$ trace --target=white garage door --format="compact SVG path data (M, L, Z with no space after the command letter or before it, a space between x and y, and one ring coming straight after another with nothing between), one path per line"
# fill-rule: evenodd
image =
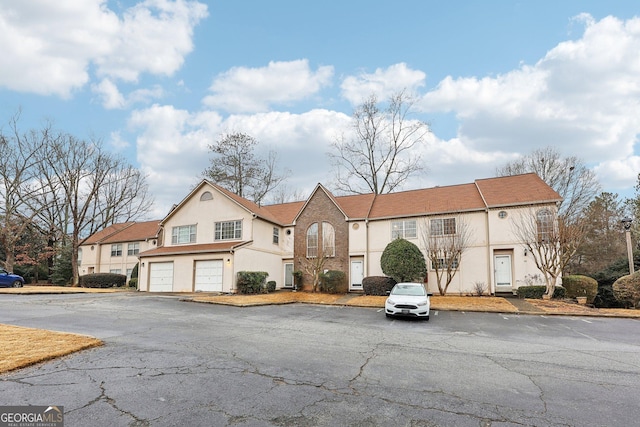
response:
M162 262L160 263L150 263L150 275L149 290L153 292L169 292L173 290L173 262Z
M216 292L221 292L222 288L223 260L208 260L206 261L196 261L195 266L195 291Z

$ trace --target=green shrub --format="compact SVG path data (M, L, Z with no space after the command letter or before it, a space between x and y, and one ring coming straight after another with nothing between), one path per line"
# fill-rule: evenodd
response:
M303 272L298 270L297 270L292 273L294 281L294 286L296 290L302 290L303 286Z
M587 303L592 303L598 292L598 282L594 279L590 277L581 275L570 275L562 277L562 286L566 289L566 298L575 298L581 296L587 296Z
M320 291L327 293L348 293L348 287L346 274L344 272L335 270L331 270L320 275Z
M137 289L138 287L138 279L136 278L131 278L129 281L128 285L129 287Z
M274 292L276 288L276 282L274 281L268 281L266 285L266 288L267 292Z
M102 288L121 287L125 286L127 280L126 275L121 274L109 273L95 273L84 275L79 277L79 286L87 288Z
M598 289L598 293L595 298L593 302L594 306L598 308L620 308L624 307L624 304L617 300L613 291L613 285L607 285L599 284Z
M613 283L613 292L617 300L621 302L626 308L636 308L640 300L640 271L621 277Z
M266 279L268 276L267 272L241 271L237 273L237 289L239 293L244 294L253 294L264 293L266 289Z
M384 276L369 276L371 277L366 277L362 280L362 284L365 295L384 296L390 291L397 282L393 278Z
M522 286L517 289L517 294L518 298L525 299L523 298L532 299L542 299L543 294L546 292L546 286L541 286L535 285L533 286ZM565 297L566 290L562 287L556 285L553 297L555 299L561 299Z
M383 273L388 276L392 277L398 282L409 282L418 280L422 282L427 273L426 264L424 256L418 247L414 244L405 239L398 238L390 242L385 248L382 254L380 263Z
M131 275L131 279L137 279L139 275L139 263L136 263L136 264L132 270Z

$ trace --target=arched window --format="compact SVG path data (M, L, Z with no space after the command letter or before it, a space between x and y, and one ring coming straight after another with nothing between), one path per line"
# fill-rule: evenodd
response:
M547 243L551 242L553 235L554 227L553 220L553 216L550 210L546 209L542 209L537 212L536 216L537 234L538 238L538 242L543 243Z
M212 193L208 191L206 191L200 195L200 201L205 201L214 199L213 198Z
M318 256L318 223L312 223L307 230L307 258L314 258Z
M331 224L327 222L323 222L322 225L323 254L326 257L335 257L335 232L334 228Z

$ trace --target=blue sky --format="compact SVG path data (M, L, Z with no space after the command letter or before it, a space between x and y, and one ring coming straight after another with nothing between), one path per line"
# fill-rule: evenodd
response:
M58 0L0 0L0 98L0 123L4 124L21 107L21 128L25 131L51 119L58 128L82 138L97 138L145 172L156 204L151 216L159 219L188 193L209 163L208 146L228 131L244 131L260 141L262 149L278 151L280 165L293 173L285 185L288 192L306 195L319 182L330 184L330 164L326 155L334 138L346 129L353 108L372 93L382 98L405 88L416 95L415 117L431 124L429 143L419 151L429 172L410 181L404 189L463 183L495 175L496 168L535 149L554 145L563 156L579 156L596 174L604 190L631 197L640 167L640 19L637 1L480 1L374 0L310 1Z

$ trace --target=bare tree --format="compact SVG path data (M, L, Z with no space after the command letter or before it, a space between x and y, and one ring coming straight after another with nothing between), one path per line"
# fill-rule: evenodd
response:
M512 227L512 232L516 238L532 256L537 267L543 274L546 284L545 294L549 299L553 296L558 279L583 240L585 235L585 221L580 218L573 220L559 215L556 209L547 208L537 210L531 209L523 212L515 218Z
M288 177L289 173L286 169L282 174L277 172L277 155L276 151L270 151L266 158L260 158L255 155L254 151L258 143L256 139L244 133L237 132L224 135L216 143L209 146L210 151L214 154L210 167L204 171L203 176L226 188L239 196L250 199L259 205L267 194L274 189Z
M438 288L440 295L445 295L447 290L458 270L461 260L463 252L469 247L472 235L472 229L462 216L459 215L454 217L438 218L434 218L424 222L421 235L422 243L424 246L427 259L431 262L432 268L435 270Z
M560 216L571 218L581 215L600 190L600 186L593 171L587 168L580 159L574 156L563 158L555 148L549 147L535 150L531 153L496 170L497 176L507 176L534 172L560 195L563 199L559 212Z
M376 194L388 193L400 188L411 175L424 170L424 165L416 149L425 142L430 129L426 123L409 118L414 102L412 98L403 91L391 96L385 109L381 107L376 96L372 95L354 111L352 120L354 136L341 135L332 144L333 151L328 154L334 167L335 179L334 186L338 192L363 194L372 192Z
M100 142L87 142L66 134L59 134L49 139L47 153L40 152L40 179L43 184L42 195L35 200L46 205L48 209L36 209L44 214L41 217L42 221L54 220L46 227L55 230L60 236L69 236L72 249L73 284L78 285L78 249L81 238L114 223L138 219L145 215L151 207L152 201L148 193L145 176L128 164L122 159L104 151Z
M6 257L3 263L5 269L12 271L18 255L19 262L23 259L18 252L18 244L37 213L28 208L28 199L33 196L29 187L37 175L38 152L42 150L50 130L48 126L39 131L21 133L18 128L20 111L10 119L10 135L0 135L0 243L5 249Z

